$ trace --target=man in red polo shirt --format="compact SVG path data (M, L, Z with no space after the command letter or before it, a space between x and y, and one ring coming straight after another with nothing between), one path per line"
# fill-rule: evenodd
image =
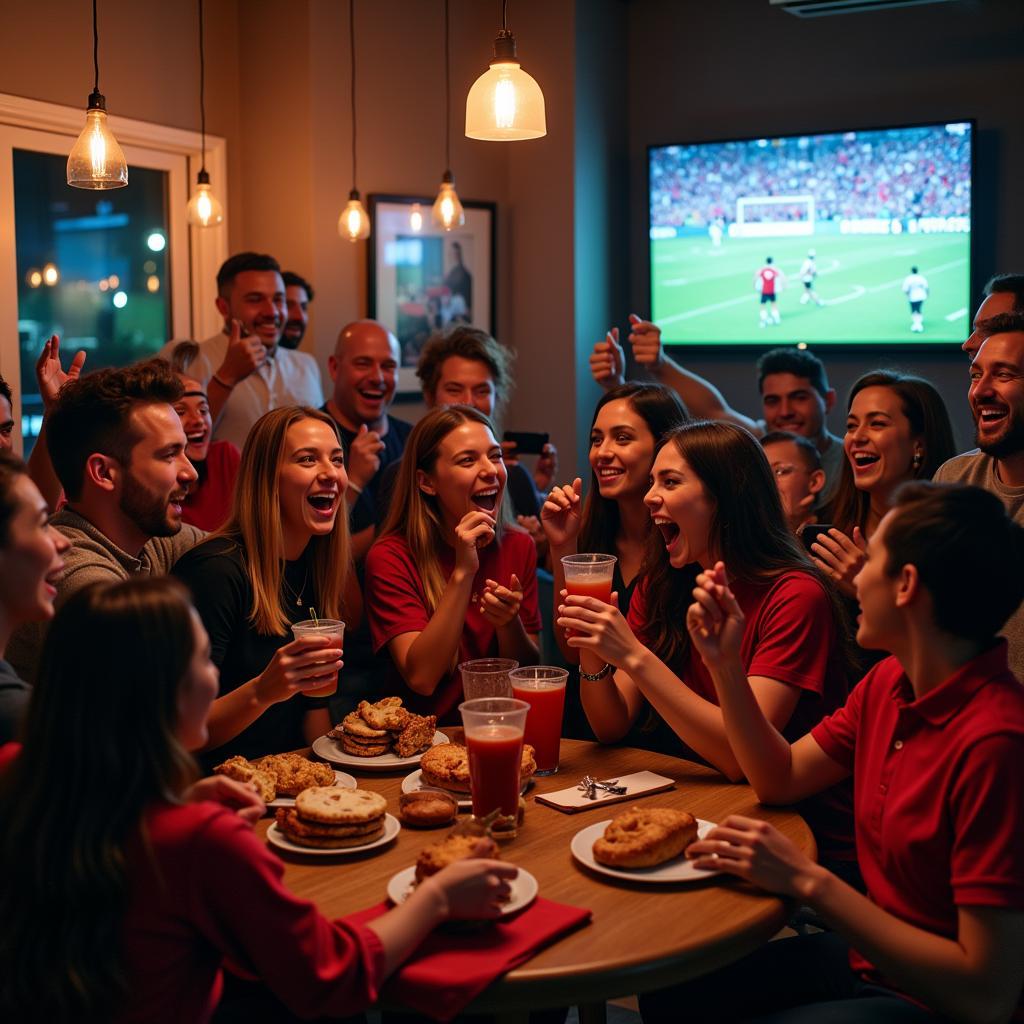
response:
M903 487L870 541L866 564L854 582L861 609L856 640L863 647L893 651L858 684L845 706L791 746L766 720L753 697L738 655L743 619L721 564L700 576L688 617L689 636L713 675L734 754L764 803L792 803L852 775L854 779L857 850L867 898L803 855L790 841L764 822L733 815L686 851L700 868L723 870L810 905L835 930L773 943L734 965L680 988L640 998L645 1024L676 1016L683 1005L688 1021L748 1019L771 1013L771 1021L858 1021L1023 1020L1024 918L1024 690L1007 667L1006 641L995 636L1024 597L1024 528L1010 520L997 497L979 488L913 482Z

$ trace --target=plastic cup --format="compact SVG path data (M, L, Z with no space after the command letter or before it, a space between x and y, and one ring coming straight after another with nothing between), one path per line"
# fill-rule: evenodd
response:
M464 700L468 701L486 697L512 697L509 673L518 667L518 660L495 658L485 658L464 662L459 665L463 686Z
M514 837L519 804L521 763L525 724L530 705L520 700L499 697L475 699L460 704L468 751L473 812L476 817L483 818L495 811L511 820L511 826L502 836Z
M565 556L561 558L567 594L592 597L610 605L613 584L614 568L617 561L617 556L599 553L586 553ZM566 636L572 636L574 631L566 629Z
M537 766L536 774L542 776L557 773L559 765L560 745L568 671L562 668L551 666L531 666L514 669L510 674L513 697L530 705L525 727L525 742L534 747Z
M345 622L338 620L320 618L316 620L305 620L292 624L293 639L299 639L307 637L326 637L337 640L337 647L342 649L345 629ZM334 694L337 689L337 673L332 683L316 689L303 691L306 696L312 697L329 696Z

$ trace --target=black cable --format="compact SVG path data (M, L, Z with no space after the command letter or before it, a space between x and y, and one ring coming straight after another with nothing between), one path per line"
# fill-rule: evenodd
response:
M99 93L99 74L98 51L98 29L97 0L93 0L93 24L94 46L94 92Z
M206 172L205 163L205 64L204 41L204 0L198 0L199 32L200 85L201 127L201 172Z
M507 32L507 0L502 0L502 30L503 34Z
M349 0L350 55L351 65L351 112L352 134L352 175L353 189L355 189L357 181L356 144L356 56L354 37L354 0Z
M444 47L445 57L445 136L446 140L445 149L445 162L446 170L450 171L451 166L450 151L450 50L449 27L449 0L444 0L444 21L445 43Z

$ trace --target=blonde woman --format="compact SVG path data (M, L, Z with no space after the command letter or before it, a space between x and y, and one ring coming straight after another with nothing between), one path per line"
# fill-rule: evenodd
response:
M340 441L330 417L312 408L286 407L267 413L252 427L243 451L232 515L222 529L182 557L172 571L191 589L194 602L210 638L211 656L220 671L220 693L210 713L209 736L202 758L208 765L233 754L253 757L302 746L331 728L326 699L302 696L333 681L341 664L341 648L326 639L291 640L291 623L309 618L310 606L322 617L342 619L353 625L360 612L358 590L350 571L351 559L344 495L348 483Z
M537 598L535 546L527 533L511 524L505 505L506 473L501 446L487 417L468 405L435 408L419 421L407 440L387 518L366 562L366 605L375 653L387 650L394 674L387 685L388 692L400 692L416 710L437 715L443 721L455 721L462 693L457 664L466 659L493 656L512 658L523 664L537 663L540 622Z

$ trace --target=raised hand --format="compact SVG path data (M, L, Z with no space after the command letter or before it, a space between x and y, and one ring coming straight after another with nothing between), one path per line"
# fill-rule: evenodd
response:
M213 775L198 780L185 791L184 797L187 802L196 802L209 801L219 803L235 811L240 818L252 825L266 812L266 805L256 791L255 784L240 782L221 775Z
M826 532L819 534L817 539L811 546L811 552L817 565L834 581L838 589L845 595L851 598L856 596L853 580L864 564L867 545L859 527L854 527L852 539L837 528L833 527Z
M255 335L242 336L242 324L238 319L232 319L229 340L223 361L216 371L215 376L225 385L233 387L247 377L266 361L267 350L261 339Z
M495 518L487 512L475 510L464 515L455 529L456 539L456 567L474 576L479 566L478 549L490 543L495 535Z
M644 320L636 314L629 314L630 330L628 340L632 346L634 359L638 365L645 366L653 370L660 366L664 359L664 355L661 343L661 330L653 322Z
M483 616L498 629L507 625L517 617L523 600L523 587L517 575L512 573L508 587L499 585L495 580L485 580L485 588L481 598L480 611Z
M68 382L78 379L86 360L86 352L80 349L73 358L66 372L62 368L60 358L60 339L55 333L45 343L35 366L36 377L45 412L49 412L56 401L62 387Z
M552 548L559 550L574 545L580 529L581 515L582 480L578 476L572 483L554 487L542 506L540 517L542 527Z
M364 422L360 427L349 448L346 468L349 480L361 489L365 488L373 478L380 468L380 453L385 446L378 433L370 430Z
M728 585L724 563L719 561L710 572L703 572L698 575L693 593L694 602L687 611L686 623L691 640L707 666L714 668L730 660L739 661L742 640L745 628L745 617Z
M624 382L625 355L619 341L619 329L613 326L607 333L604 339L596 343L589 359L590 370L594 380L606 391Z

